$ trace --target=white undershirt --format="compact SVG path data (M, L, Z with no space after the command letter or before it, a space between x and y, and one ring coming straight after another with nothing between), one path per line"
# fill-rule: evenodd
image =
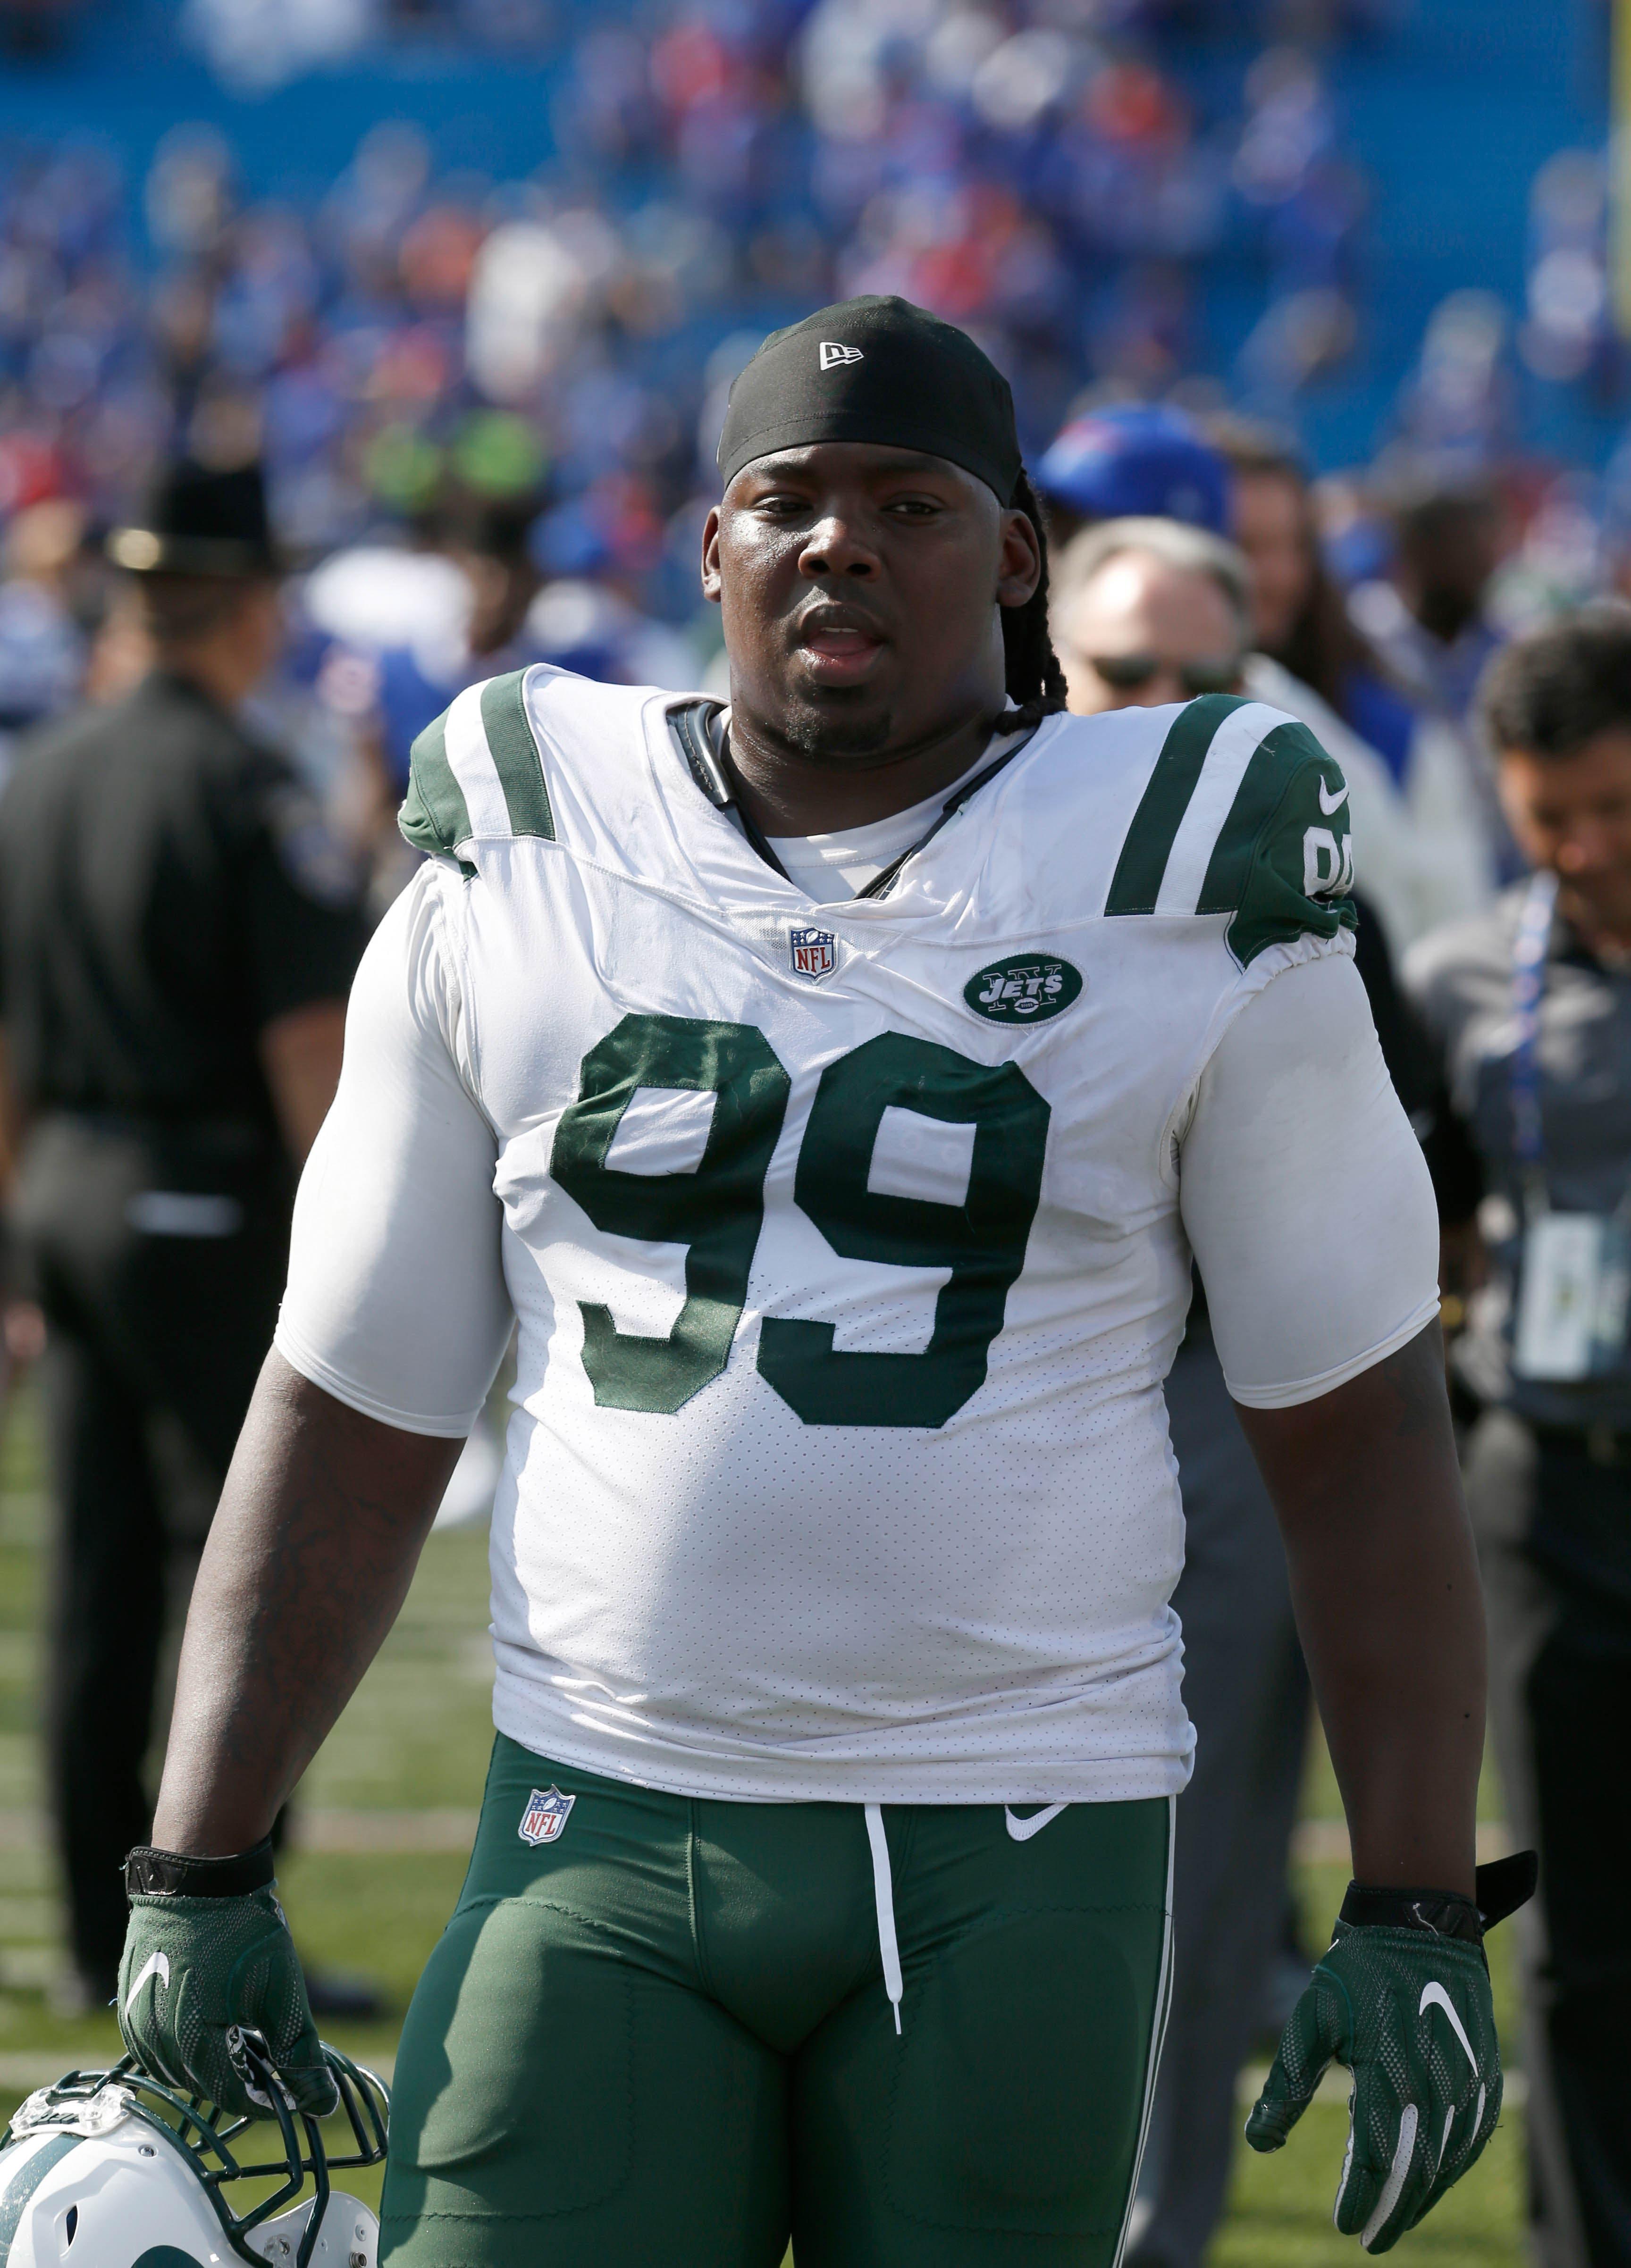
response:
M850 901L919 842L941 817L948 802L998 758L1001 743L993 741L963 776L914 806L866 826L826 834L766 837L789 880L816 904L826 905Z

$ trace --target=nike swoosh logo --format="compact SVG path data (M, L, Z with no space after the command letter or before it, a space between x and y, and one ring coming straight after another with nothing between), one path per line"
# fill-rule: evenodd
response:
M1011 1808L1005 1806L1005 1815L1007 1831L1013 1840L1022 1843L1030 1840L1070 1806L1060 1802L1051 1805L1024 1819L1018 1818Z
M1322 813L1327 816L1334 814L1348 799L1349 790L1345 784L1339 793L1328 799L1326 789L1322 778L1318 784L1318 799Z
M1443 1984L1434 1980L1423 1987L1418 2011L1419 2016L1425 2014L1431 2007L1438 2007L1444 2012L1456 2037L1467 2057L1476 2076L1478 2073L1478 2061L1458 2013Z
M132 2007L143 1987L149 1978L156 1977L162 1986L167 1989L170 1979L170 1969L166 1955L162 1951L156 1951L151 1955L136 1978L124 2003L124 2014L128 2020Z
M1398 2205L1409 2170L1421 2116L1415 2104L1406 2103L1401 2112L1399 2139L1393 2158L1378 2200L1360 2235L1361 2249L1367 2252ZM1350 2151L1353 2124L1352 2102L1350 2098Z

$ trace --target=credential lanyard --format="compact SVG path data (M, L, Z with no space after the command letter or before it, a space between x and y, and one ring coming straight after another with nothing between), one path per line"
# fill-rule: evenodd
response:
M1524 1189L1526 1213L1531 1218L1550 1209L1545 1167L1539 1045L1540 1010L1545 990L1546 961L1554 916L1558 883L1555 875L1540 873L1533 877L1524 902L1513 950L1511 1002L1517 1037L1509 1068L1515 1151Z

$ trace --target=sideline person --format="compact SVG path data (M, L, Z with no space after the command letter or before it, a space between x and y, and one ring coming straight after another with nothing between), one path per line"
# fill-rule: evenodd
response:
M1353 828L1364 845L1366 896L1396 949L1426 928L1421 855L1397 792L1380 760L1315 694L1253 646L1255 589L1248 562L1237 547L1209 531L1162 519L1137 517L1108 521L1076 535L1059 556L1051 614L1074 711L1085 713L1135 702L1147 706L1183 700L1210 688L1244 695L1305 723L1343 773Z
M1237 2132L1236 2084L1270 1992L1287 1906L1287 1870L1307 1742L1309 1688L1274 1511L1234 1407L1214 1342L1204 1288L1199 1284L1163 1389L1184 1504L1185 1564L1172 1601L1185 1633L1185 1705L1197 1730L1195 1771L1177 1806L1173 1897L1175 1970L1172 2007L1126 2257L1133 2268L1198 2268L1222 2212ZM1251 592L1247 562L1235 547L1202 530L1141 518L1109 523L1075 539L1061 558L1052 616L1075 714L1248 689ZM1355 967L1366 988L1384 1062L1412 1121L1432 1101L1422 1038L1404 1008L1380 926L1356 898ZM1310 1965L1288 1952L1294 1999Z
M155 1845L133 1852L120 2021L142 2061L244 2107L234 2027L262 2030L299 2102L328 2095L273 1889L267 1828L397 1612L446 1474L518 1315L520 1370L494 1532L497 1743L468 1884L414 1999L396 2066L382 2257L402 2268L659 2260L681 2267L826 2268L1109 2268L1122 2249L1169 1986L1171 1806L1190 1767L1175 1616L1182 1523L1160 1389L1188 1307L1192 1249L1215 1282L1219 1351L1285 1526L1310 1663L1347 1799L1358 1879L1252 2120L1258 2147L1278 2147L1337 2051L1358 2088L1339 2223L1385 2250L1475 2160L1502 2095L1472 1852L1484 1638L1442 1377L1432 1194L1351 966L1343 783L1302 726L1229 698L1073 720L1047 633L1044 542L1004 381L967 336L897 298L859 298L772 335L734 384L701 563L731 659L731 705L594 684L542 667L469 689L417 744L403 827L431 856L377 933L353 994L342 1086L302 1185L283 1315L193 1601Z
M1376 753L1401 792L1409 781L1417 725L1416 713L1348 614L1346 594L1324 559L1314 491L1306 466L1295 448L1268 430L1233 417L1214 419L1208 431L1230 469L1229 530L1250 563L1255 646L1313 693Z
M1460 909L1471 916L1486 909L1500 887L1522 873L1523 861L1501 807L1492 753L1482 735L1477 690L1505 635L1488 608L1492 587L1511 539L1509 515L1498 490L1482 475L1434 460L1406 458L1392 466L1373 491L1373 502L1391 534L1391 571L1360 582L1350 595L1350 610L1364 637L1419 714L1411 763L1410 800L1435 851L1477 895Z
M155 664L123 701L89 708L25 747L0 806L0 1015L13 1123L10 1222L48 1328L41 1373L56 1517L48 1645L47 1779L68 1897L70 1968L58 1992L64 2008L103 2007L112 1999L126 1918L119 1867L152 1815L142 1781L167 1607L181 1603L272 1332L286 1261L293 1180L331 1101L340 1066L344 998L365 939L349 874L285 760L247 735L234 712L272 662L279 637L277 570L258 468L219 472L181 462L162 474L144 518L110 538L111 556L132 584Z
M1626 2268L1631 2262L1631 2088L1621 2048L1631 2012L1631 1842L1624 1800L1603 1779L1603 1756L1622 1757L1631 1733L1631 1359L1625 1324L1631 1279L1631 615L1618 607L1590 610L1524 637L1496 658L1480 700L1508 823L1534 872L1480 918L1425 939L1406 961L1406 979L1440 1047L1455 1117L1483 1175L1483 1204L1445 1206L1448 1276L1487 1264L1453 1351L1458 1378L1483 1410L1466 1445L1465 1476L1489 1614L1494 1730L1511 1827L1541 1852L1541 1889L1519 1933L1532 2228L1543 2268Z
M1213 423L1212 434L1231 468L1231 531L1250 563L1256 647L1248 678L1254 695L1303 718L1364 794L1365 810L1357 821L1369 879L1378 878L1382 860L1400 873L1386 916L1392 946L1400 954L1429 929L1482 909L1493 888L1487 786L1470 787L1458 717L1447 721L1415 672L1399 679L1353 619L1345 593L1324 559L1313 488L1299 454L1266 429L1228 417ZM1367 603L1401 608L1391 589L1367 585Z
M1197 423L1183 412L1163 405L1118 403L1098 406L1068 420L1037 463L1035 479L1053 539L1061 547L1084 526L1134 516L1159 518L1223 534L1229 517L1228 467Z

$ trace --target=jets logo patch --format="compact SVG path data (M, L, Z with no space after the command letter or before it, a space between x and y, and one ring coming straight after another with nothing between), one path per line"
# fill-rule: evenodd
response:
M1039 1023L1058 1014L1076 1000L1084 987L1081 974L1069 962L1053 956L1015 955L979 970L963 989L964 1001L976 1014L993 1021L1021 1024Z
M837 967L836 934L822 929L794 926L789 932L790 966L793 974L812 982L818 982L833 973Z
M820 343L820 369L824 372L835 367L856 364L865 358L862 351L849 345L824 341Z
M576 1800L575 1795L563 1793L553 1786L547 1791L532 1790L518 1828L520 1839L531 1845L540 1845L559 1839Z

